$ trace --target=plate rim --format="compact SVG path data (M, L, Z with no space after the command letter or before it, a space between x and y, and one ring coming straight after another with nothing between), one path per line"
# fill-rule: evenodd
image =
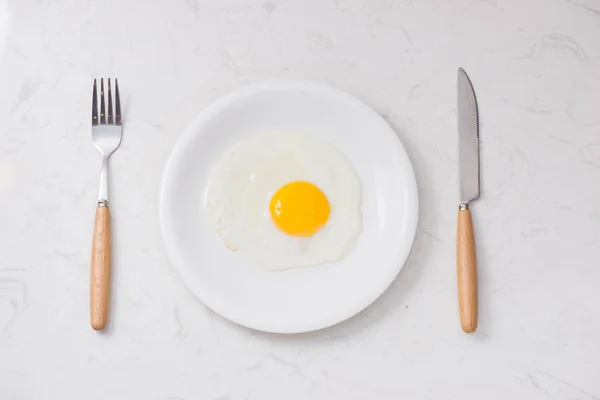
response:
M413 164L399 136L388 122L370 106L358 98L342 90L324 83L314 81L297 79L273 79L243 86L219 97L198 113L177 138L165 163L160 183L158 211L160 228L164 246L172 268L177 272L186 288L209 309L227 320L250 329L272 333L289 334L310 332L327 328L342 322L362 312L386 292L404 267L412 250L418 225L419 209L418 189ZM175 248L174 240L167 235L166 207L167 187L173 166L189 142L197 133L203 124L235 102L259 93L273 89L306 90L314 92L327 93L355 104L385 125L396 145L394 151L401 153L407 180L407 199L406 234L409 239L399 245L397 256L394 260L395 268L391 272L389 280L373 295L365 298L360 306L334 315L326 321L320 320L309 325L305 324L301 327L293 327L285 329L258 324L239 316L232 316L212 300L210 295L202 294L203 290L194 283L194 278Z

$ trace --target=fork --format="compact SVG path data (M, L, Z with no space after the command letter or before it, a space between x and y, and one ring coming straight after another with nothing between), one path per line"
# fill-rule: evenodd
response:
M102 166L100 180L99 198L96 211L93 238L90 277L90 315L91 325L94 330L100 330L106 327L108 320L108 315L111 273L111 248L110 215L108 189L108 161L110 156L118 147L121 141L122 132L120 99L118 86L118 82L115 78L115 106L113 115L113 104L111 84L111 78L108 79L108 113L105 112L105 102L104 81L103 77L100 81L100 111L98 107L97 82L94 78L92 105L92 133L93 143L102 156Z

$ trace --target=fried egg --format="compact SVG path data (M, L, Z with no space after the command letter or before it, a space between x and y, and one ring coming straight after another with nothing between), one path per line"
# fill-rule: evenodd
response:
M362 185L358 174L348 159L330 144L311 135L287 133L260 133L246 137L238 142L218 159L210 172L204 194L204 209L228 249L244 254L257 264L269 269L284 269L293 267L308 266L341 260L351 252L362 229L361 203Z

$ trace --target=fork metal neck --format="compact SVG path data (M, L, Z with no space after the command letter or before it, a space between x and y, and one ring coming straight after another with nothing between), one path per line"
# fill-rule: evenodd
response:
M108 157L103 155L100 182L100 186L99 193L98 206L108 206L109 202L108 183Z

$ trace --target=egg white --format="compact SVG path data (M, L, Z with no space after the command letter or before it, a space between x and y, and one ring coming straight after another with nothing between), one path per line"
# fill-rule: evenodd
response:
M242 139L218 159L209 174L208 182L205 188L205 212L216 226L216 230L230 250L240 251L259 265L272 270L314 265L341 260L354 248L356 240L362 231L362 219L361 212L362 186L359 176L347 158L330 144L310 135L291 133L259 133ZM326 196L330 205L330 214L326 224L319 232L307 237L296 237L288 235L279 230L273 221L269 209L270 198L281 186L294 181L307 181L316 185Z

